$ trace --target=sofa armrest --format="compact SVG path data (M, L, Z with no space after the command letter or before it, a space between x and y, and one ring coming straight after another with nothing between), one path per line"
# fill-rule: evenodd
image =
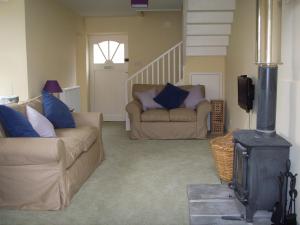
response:
M102 113L96 112L83 112L85 113L78 112L74 112L72 113L76 124L76 126L91 126L99 128L101 131L103 120L103 118Z
M131 101L131 102L127 104L126 109L128 113L131 120L134 120L131 122L139 122L141 121L141 117L142 107L141 103L136 100L135 100Z
M211 104L206 100L201 102L200 102L197 107L196 109L197 113L197 121L203 123L207 124L206 123L206 122L208 114L211 110Z
M57 163L62 160L65 160L65 149L64 144L62 140L58 138L0 138L0 166L26 165L37 165L53 163Z

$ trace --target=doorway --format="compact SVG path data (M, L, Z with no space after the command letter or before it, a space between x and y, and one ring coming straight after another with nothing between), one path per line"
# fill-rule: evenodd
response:
M102 112L104 121L125 121L125 82L128 77L128 35L98 35L96 36L90 36L89 40L90 68L90 106L92 112Z

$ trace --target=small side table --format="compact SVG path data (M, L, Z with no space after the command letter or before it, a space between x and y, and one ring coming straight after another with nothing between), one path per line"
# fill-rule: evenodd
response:
M211 122L210 120L211 126L211 135L216 136L220 135L224 135L225 114L225 107L224 100L211 100Z

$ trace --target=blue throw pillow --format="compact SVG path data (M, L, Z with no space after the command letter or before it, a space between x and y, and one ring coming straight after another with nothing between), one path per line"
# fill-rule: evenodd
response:
M21 113L11 108L4 105L0 105L0 121L7 136L10 137L39 137L38 133L34 130L32 126L25 116Z
M68 107L60 100L51 94L47 92L43 92L42 94L43 100L43 107L44 113L47 119L52 123L55 128L74 128L76 127L74 119Z
M187 96L188 96L189 92L181 89L169 83L167 83L167 85L165 87L154 99L157 103L168 109L178 108L184 101Z

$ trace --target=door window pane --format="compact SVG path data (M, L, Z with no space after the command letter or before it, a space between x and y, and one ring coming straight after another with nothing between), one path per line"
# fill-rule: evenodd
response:
M102 53L98 45L99 44L94 44L93 47L94 63L95 64L104 64L106 61L106 59Z
M124 55L125 57L124 44L120 44L115 54L112 59L113 63L123 63L125 62Z
M116 51L117 50L120 43L113 41L109 41L109 45L110 55L110 59L112 59Z
M107 41L103 41L105 42L98 43L100 49L102 53L106 59L109 59L109 50L108 45L109 47L109 42Z
M107 40L109 41L104 41L100 43L96 44L93 45L94 60L94 64L103 64L107 62L120 63L125 63L125 59L124 61L125 55L125 48L124 44L114 41L113 41Z

